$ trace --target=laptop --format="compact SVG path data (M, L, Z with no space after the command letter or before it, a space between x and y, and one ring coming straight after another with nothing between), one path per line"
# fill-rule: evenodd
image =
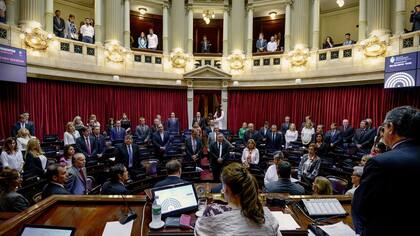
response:
M24 225L19 235L22 236L46 236L44 235L53 236L74 236L75 234L76 229L73 227L50 226L48 225L31 225L25 224L27 225Z

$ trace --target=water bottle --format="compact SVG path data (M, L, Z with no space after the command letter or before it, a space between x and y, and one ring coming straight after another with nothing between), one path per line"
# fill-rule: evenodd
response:
M159 224L161 221L161 206L158 202L159 197L157 196L156 195L153 203L152 206L152 220L153 224Z

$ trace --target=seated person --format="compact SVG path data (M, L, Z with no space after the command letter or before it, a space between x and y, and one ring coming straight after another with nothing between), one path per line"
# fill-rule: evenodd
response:
M80 129L81 137L77 138L76 141L76 146L77 152L82 153L87 158L96 158L97 156L97 147L95 138L89 135L89 131L87 127L83 127Z
M277 171L279 178L277 181L268 183L265 187L266 187L266 191L270 193L288 193L291 195L302 195L306 194L304 188L300 185L291 181L291 166L289 162L285 161L281 161L277 166Z
M64 167L69 168L72 166L73 158L73 157L75 153L75 148L71 145L65 145L63 151L63 155L59 160L59 164Z
M352 184L353 184L351 189L350 189L344 194L347 195L353 196L354 193L357 188L359 187L362 175L363 175L363 167L361 166L356 166L352 168L354 170L352 174L351 179Z
M258 184L254 176L244 167L238 163L232 163L224 168L222 174L221 178L223 185L224 198L229 203L226 205L222 205L215 203L208 205L203 214L203 216L198 218L195 227L195 235L199 236L208 235L218 236L221 235L278 235L279 224L268 208L264 207L259 199L258 192Z
M373 156L369 154L365 154L367 155L362 156L361 160L359 164L359 166L363 166L361 167L365 166L368 161L372 158L373 158Z
M21 185L21 178L19 173L17 170L6 167L0 173L0 212L20 212L24 210L29 207L29 202L25 197L20 194L16 192L17 188Z
M1 163L3 168L8 167L12 169L15 169L20 172L22 170L24 163L23 154L22 156L22 151L18 149L17 142L14 138L10 137L4 141L3 147L3 151L1 153L0 157Z
M180 178L181 176L182 168L181 163L177 160L172 160L168 162L167 161L166 168L168 176L163 180L159 182L154 185L154 188L158 187L162 187L164 186L178 184L187 182Z
M277 166L284 158L284 156L282 152L280 151L276 153L275 154L273 157L273 164L269 166L265 174L264 181L264 182L265 187L268 183L273 182L278 180L277 167Z
M257 165L259 162L259 152L257 148L256 149L256 144L254 140L253 139L249 139L247 143L247 147L244 148L241 159L243 164L247 167L248 167L252 164Z
M332 195L333 193L332 185L330 181L326 178L322 176L317 176L319 177L316 177L312 185L313 194L316 195Z
M120 163L115 165L110 168L110 180L104 183L101 189L101 194L104 195L125 195L129 193L124 184L126 183L126 182L129 178L127 168L122 164Z
M315 178L318 174L320 167L321 163L321 159L316 155L316 148L315 144L311 143L308 148L308 154L304 154L301 159L298 169L298 176L301 181L304 182L308 183L308 182L312 183Z
M87 175L85 165L86 162L85 157L83 153L76 153L73 159L73 163L72 167L68 169L68 176L67 181L65 187L69 193L76 195L83 195L87 194L88 191L87 186Z
M186 154L185 161L191 161L195 162L201 158L203 147L201 139L198 136L199 132L198 129L192 129L192 131L191 135L185 142L185 148Z
M66 183L67 179L67 173L66 168L57 164L52 164L47 167L46 177L48 182L44 187L42 193L42 199L44 199L52 195L64 195L71 194L65 189L64 184Z

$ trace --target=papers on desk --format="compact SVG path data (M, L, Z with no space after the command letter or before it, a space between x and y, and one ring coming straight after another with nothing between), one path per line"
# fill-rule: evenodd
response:
M117 236L115 235L122 236L131 236L131 233L134 220L131 221L123 225L117 221L107 222L103 233L102 236Z
M276 218L279 224L279 230L295 230L299 228L301 228L290 214L285 214L281 211L272 211L273 216Z
M317 226L320 228L329 235L334 236L356 236L356 235L355 231L346 224L345 224L341 221L339 222L334 224L321 226Z

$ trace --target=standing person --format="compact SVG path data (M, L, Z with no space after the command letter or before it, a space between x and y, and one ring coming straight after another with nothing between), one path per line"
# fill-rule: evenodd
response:
M314 128L312 127L312 123L310 122L306 122L304 127L302 128L301 135L302 144L304 145L308 145L312 140L312 136L315 132Z
M267 47L267 52L275 52L277 50L278 46L273 35L272 37L271 35L270 42L269 41L267 45L266 49Z
M63 150L64 152L62 157L60 158L59 163L60 165L64 167L69 168L72 166L73 161L73 157L75 153L75 148L73 146L69 145L65 145Z
M17 146L20 151L26 151L28 142L31 139L36 138L35 136L31 136L31 135L28 129L24 128L23 128L18 131L16 142L17 142Z
M85 23L80 29L80 33L82 36L82 42L93 44L93 38L95 34L94 28L91 24L91 20L88 18L85 19Z
M298 138L298 131L296 129L296 125L293 123L291 123L289 128L286 132L285 137L285 147L286 149L292 146L291 143L291 142L295 142Z
M308 153L303 155L300 162L298 169L298 176L301 181L305 183L312 183L313 181L318 175L321 163L321 159L317 156L316 151L316 145L312 143L312 144L309 145L308 149Z
M238 132L238 136L240 139L244 139L244 136L246 132L248 129L248 124L245 122L243 122L242 126L239 130Z
M124 140L125 134L126 136L126 131L125 129L121 127L121 121L119 120L117 120L115 124L115 127L111 129L110 136L111 141L120 141Z
M65 32L65 38L69 39L78 40L77 32L77 28L75 22L75 16L71 14L70 14L68 19L65 23L65 29L64 34Z
M46 178L48 182L44 187L42 193L42 199L44 199L52 195L66 195L71 194L65 189L64 184L66 183L67 179L67 171L65 167L56 164L52 164L48 166L46 173Z
M64 19L61 18L61 12L60 10L56 10L55 13L55 15L53 19L53 31L56 37L64 38L64 36L65 24Z
M155 149L155 153L158 157L163 158L164 155L167 147L170 142L170 138L169 133L164 130L164 126L161 124L159 124L158 127L158 131L153 134L152 137L152 142Z
M44 177L45 172L47 165L47 157L44 156L41 148L39 139L35 138L28 141L27 150L25 156L25 162L23 168L25 175L28 174L29 176L33 176Z
M204 130L206 127L206 121L204 117L202 117L200 112L196 112L196 116L193 119L193 125L195 121L196 122L197 122L201 129Z
M200 44L201 45L201 49L200 52L203 53L209 53L211 52L211 48L212 44L210 42L207 38L204 34L203 39Z
M201 140L198 135L199 135L199 133L198 129L193 129L191 135L191 137L187 138L185 142L186 160L186 161L190 161L197 162L197 160L199 160L202 154L203 144Z
M80 133L76 130L73 122L68 122L66 126L66 131L64 134L64 145L72 145L76 143L77 138L81 137L80 136Z
M73 163L72 167L68 169L68 176L65 187L68 192L75 195L83 195L87 194L88 189L87 188L87 175L85 166L86 162L85 157L82 153L76 153L73 159Z
M411 10L410 21L412 24L412 32L420 30L420 5L416 5L413 12Z
M224 130L226 128L224 124L224 118L225 114L223 110L222 105L219 105L216 110L215 114L213 116L215 123L215 125L219 127L219 129Z
M392 149L369 160L365 165L360 185L356 190L354 194L352 203L353 219L361 224L355 224L357 233L365 236L376 235L418 235L418 230L414 227L406 227L418 223L417 217L407 217L420 210L419 204L412 204L398 209L398 217L389 217L389 208L383 206L389 206L390 202L395 202L395 193L404 193L404 202L411 203L416 203L418 199L416 187L420 178L420 110L409 106L401 106L393 109L387 113L383 123L384 131L384 143Z
M220 133L217 136L217 141L211 144L209 150L210 164L213 176L213 180L218 181L220 180L220 174L224 165L229 154L229 147L228 143L224 141L224 135Z
M257 53L258 52L262 52L266 51L267 44L267 40L265 39L264 38L264 34L262 33L259 34L259 38L256 42Z
M137 141L139 141L142 143L148 143L151 139L152 132L148 125L146 124L145 119L142 115L139 119L139 124L136 128L136 132L135 133L137 136Z
M354 130L352 126L350 124L348 119L343 119L342 123L342 127L341 127L340 131L342 135L342 140L344 144L346 144L351 143L354 135Z
M222 174L221 178L224 197L228 204L222 205L215 203L208 205L204 211L203 216L198 218L195 227L195 235L199 236L210 235L218 236L235 235L255 235L280 236L279 224L275 217L271 214L270 210L262 205L258 195L258 183L254 176L244 167L237 163L232 163L224 168Z
M282 152L280 151L273 156L273 164L269 166L265 174L264 180L264 184L266 187L268 183L273 182L278 180L277 167L277 166L284 158L284 156Z
M110 180L104 183L101 189L101 195L125 195L129 193L130 192L126 189L125 184L129 179L128 171L126 167L120 163L115 165L110 168Z
M81 137L77 138L76 142L76 146L77 152L82 153L83 153L86 158L96 158L98 150L97 147L96 141L94 137L90 136L88 129L84 126L81 130Z
M251 164L256 165L259 163L259 152L257 148L256 147L256 143L253 139L249 139L246 146L243 151L241 161L242 159L242 164L247 167L249 167Z
M290 121L290 116L285 116L284 121L281 125L280 130L283 135L285 135L287 131L288 129L289 131Z
M144 32L141 32L140 37L138 39L138 48L141 49L146 49L147 47L147 38Z
M334 43L332 38L329 36L327 36L324 43L323 42L323 47L321 48L325 49L328 48L332 48L334 47Z
M24 163L22 152L18 149L16 140L14 138L10 137L5 140L4 144L3 149L0 156L1 163L3 168L8 167L16 170L19 172L22 170Z
M345 36L345 41L343 42L343 46L350 45L354 44L355 43L352 39L351 41L351 35L350 33L346 33Z
M363 174L363 167L361 166L354 166L353 168L353 172L351 176L352 188L347 191L346 191L345 195L348 195L353 196L355 191L360 185L361 178Z
M174 112L171 112L170 116L167 120L165 124L165 126L166 130L170 133L174 133L178 134L180 129L179 119L177 118Z
M125 113L123 113L122 116L121 121L120 119L121 123L121 127L124 128L127 133L130 133L131 129L131 122L128 118L127 114Z
M147 41L148 49L156 50L158 46L158 36L155 34L154 33L152 28L149 29L149 34L147 36Z

